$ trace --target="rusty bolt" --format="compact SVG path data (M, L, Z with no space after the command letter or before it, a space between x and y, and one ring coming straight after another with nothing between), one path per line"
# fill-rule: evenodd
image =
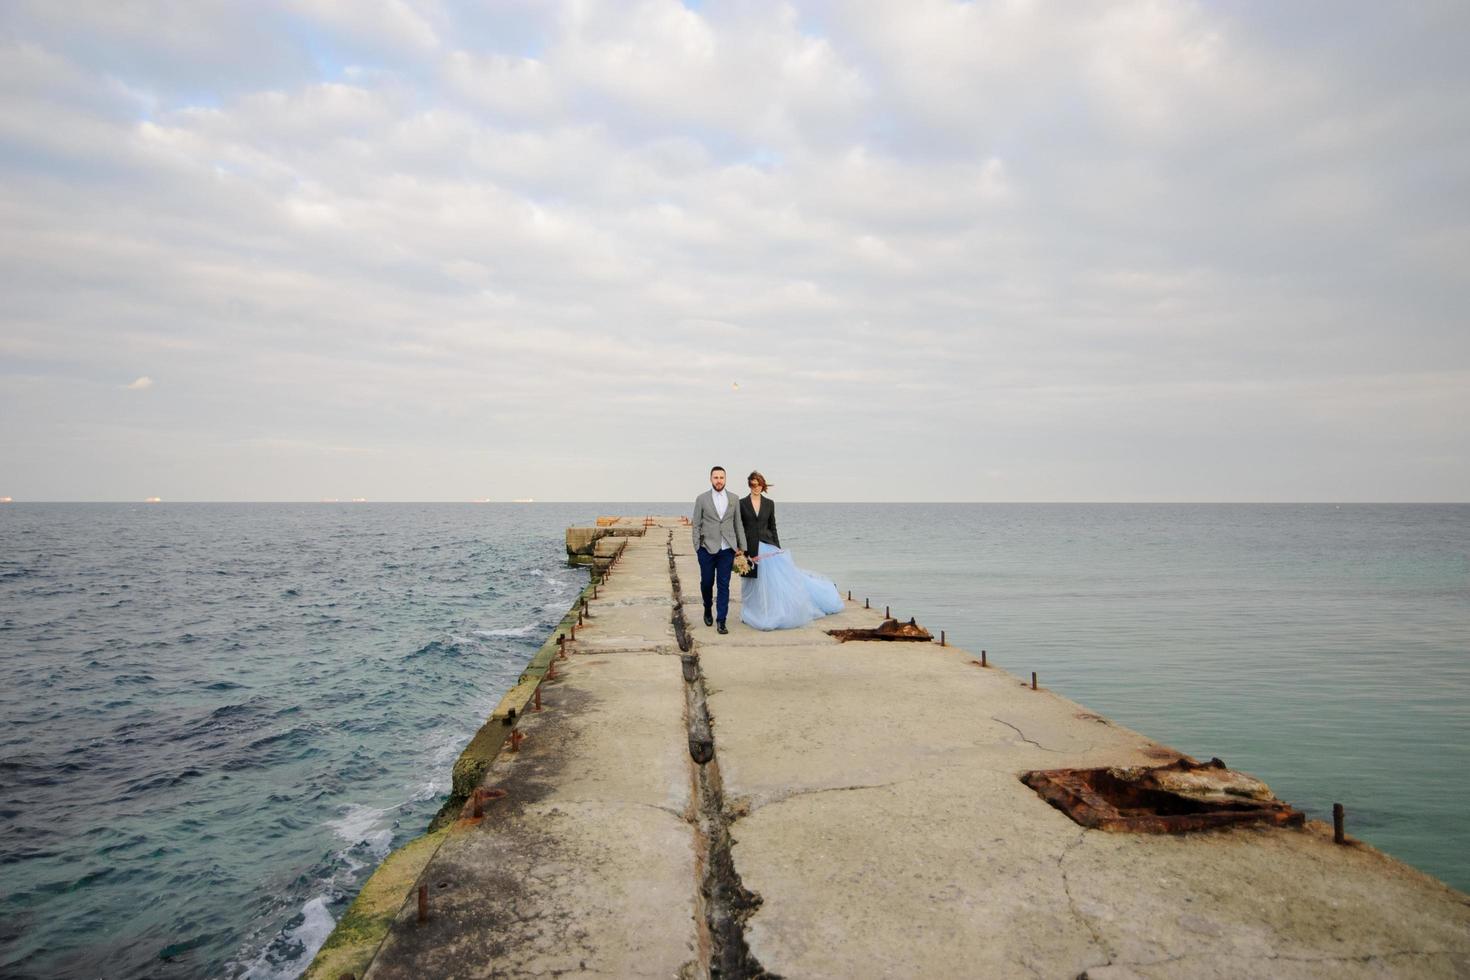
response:
M519 751L520 744L524 738L524 734L520 732L518 728L513 728L510 738L510 751L515 752Z
M483 795L481 789L477 788L474 792L473 797L473 806L472 815L475 819L479 819L483 818Z
M534 695L533 710L538 712L542 710L541 688L539 684L535 690Z
M1337 844L1345 844L1346 840L1344 831L1345 817L1345 811L1343 805L1339 803L1333 803L1334 842Z
M940 645L945 646L947 645L946 640L946 634L944 630L941 630Z
M1037 675L1034 670L1031 674L1031 688L1033 691L1038 689L1037 686Z
M428 921L428 892L427 885L420 885L418 891L418 901L417 922L422 923Z
M985 650L982 650L981 659L981 667L988 667L987 654Z
M555 661L548 662L548 668L545 677L546 680L556 680L556 672ZM539 693L539 685L537 690Z

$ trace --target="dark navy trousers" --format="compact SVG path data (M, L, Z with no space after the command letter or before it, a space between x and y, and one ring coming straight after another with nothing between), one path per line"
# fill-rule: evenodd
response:
M728 613L730 580L735 554L733 549L723 549L716 555L711 555L705 547L701 546L697 551L701 574L700 586L704 609L709 611L716 583L718 587L715 619L720 622L725 622Z

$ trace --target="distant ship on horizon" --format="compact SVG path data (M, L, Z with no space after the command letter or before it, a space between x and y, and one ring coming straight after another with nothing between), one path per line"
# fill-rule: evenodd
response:
M534 498L527 497L525 498L514 498L511 502L518 503L530 503L534 502Z
M162 497L152 496L145 499L144 503L162 503Z
M0 496L0 503L13 503L13 498L9 496Z

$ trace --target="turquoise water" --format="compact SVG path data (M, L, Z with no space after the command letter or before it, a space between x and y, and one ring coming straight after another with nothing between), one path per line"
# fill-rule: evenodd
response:
M1217 756L1266 780L1279 795L1315 817L1330 819L1332 802L1345 804L1350 832L1464 890L1470 889L1470 569L1470 505L792 505L782 510L782 539L800 562L836 577L840 586L931 627L1026 679L1034 669L1043 684L1121 723L1199 758Z
M681 513L685 504L394 505L10 505L0 507L0 766L0 975L62 977L295 977L382 854L423 830L446 790L451 761L586 580L563 562L562 529L602 513ZM1470 884L1470 610L1470 505L781 505L781 539L800 563L966 646L1163 742L1261 775L1283 797L1318 816L1344 802L1351 832L1461 887Z

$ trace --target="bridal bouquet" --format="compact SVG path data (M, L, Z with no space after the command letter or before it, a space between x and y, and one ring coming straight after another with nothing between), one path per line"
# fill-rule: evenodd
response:
M743 554L739 554L734 558L733 569L739 576L747 576L753 567L751 562L747 556Z

